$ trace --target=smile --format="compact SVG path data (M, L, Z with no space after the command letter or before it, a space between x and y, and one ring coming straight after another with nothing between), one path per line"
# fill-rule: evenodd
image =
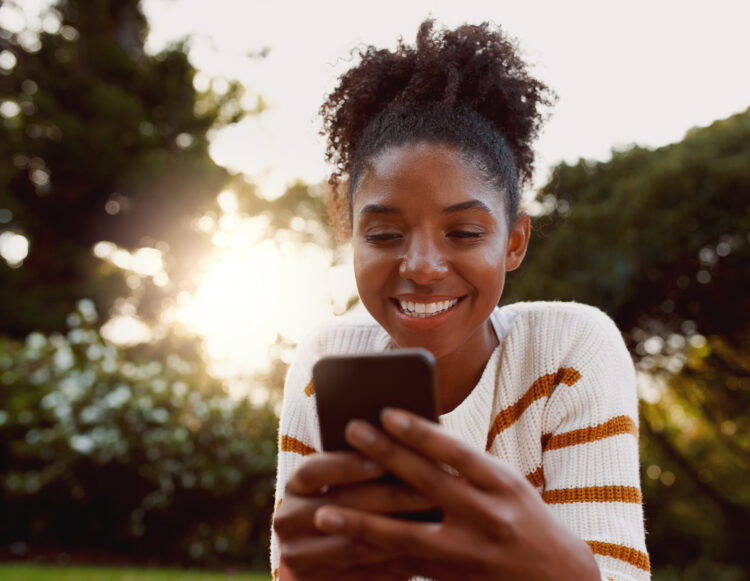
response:
M405 301L398 299L396 301L401 311L409 316L417 318L427 318L436 316L451 309L459 302L459 298L456 298L448 300L426 303L411 301Z

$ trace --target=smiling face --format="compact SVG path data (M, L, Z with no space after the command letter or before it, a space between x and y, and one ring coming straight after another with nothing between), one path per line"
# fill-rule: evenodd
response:
M487 358L497 342L487 319L501 297L506 271L516 268L523 258L528 240L528 217L522 216L508 227L502 193L492 189L478 172L467 165L458 151L450 146L427 143L400 145L386 150L371 160L352 196L354 267L360 297L368 311L387 330L397 347L425 347L438 359Z

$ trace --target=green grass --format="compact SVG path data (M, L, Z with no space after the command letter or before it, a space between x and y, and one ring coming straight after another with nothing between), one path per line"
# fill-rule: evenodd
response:
M173 580L208 581L228 580L241 581L270 581L270 575L263 573L245 573L227 574L215 572L203 572L173 569L108 567L51 566L41 565L18 565L0 564L0 578L4 581L169 581Z

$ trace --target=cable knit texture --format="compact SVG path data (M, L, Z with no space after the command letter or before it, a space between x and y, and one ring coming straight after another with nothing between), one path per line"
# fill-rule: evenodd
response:
M646 548L639 474L636 388L634 367L620 334L612 320L596 308L575 303L537 302L515 304L495 309L490 318L500 341L475 388L459 406L439 419L446 431L477 449L485 450L522 474L536 487L552 514L590 546L605 581L642 581L650 579L650 566ZM324 355L381 351L393 348L388 333L367 315L339 317L315 330L301 345L286 380L279 436L279 454L276 495L278 507L287 480L305 456L321 449L311 366ZM275 579L278 575L279 542L273 533L271 544L271 564Z

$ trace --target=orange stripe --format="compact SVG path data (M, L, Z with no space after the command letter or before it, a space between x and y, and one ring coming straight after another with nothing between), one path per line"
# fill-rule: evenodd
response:
M315 392L313 381L311 380L307 385L304 390L304 392L307 397L311 397Z
M640 490L636 487L630 486L609 485L607 486L558 489L548 490L543 493L542 497L545 502L551 504L566 503L589 502L614 502L641 503L642 499Z
M596 426L583 428L555 435L552 435L545 439L545 436L542 437L542 445L544 451L557 449L595 441L607 438L616 435L629 433L637 438L638 434L635 422L629 416L623 415L616 417Z
M287 435L282 435L281 439L280 448L281 452L291 452L303 455L309 455L317 452L314 448L305 444L297 439Z
M272 581L277 581L279 578L279 569L277 568L278 569L274 569L272 573Z
M538 487L543 486L544 482L543 466L539 466L537 469L530 473L525 475L525 477L533 486Z
M282 503L283 499L279 499L275 504L273 511L272 518L272 519L275 518L275 514L277 513L279 507Z
M647 554L632 548L621 545L596 541L587 541L586 542L594 554L608 556L626 562L636 567L645 571L650 571L650 560Z
M581 378L581 374L573 368L560 368L555 374L547 374L537 379L518 401L498 413L489 431L485 450L489 450L494 440L498 434L512 425L534 401L549 396L556 385L564 383L570 386L574 384Z

